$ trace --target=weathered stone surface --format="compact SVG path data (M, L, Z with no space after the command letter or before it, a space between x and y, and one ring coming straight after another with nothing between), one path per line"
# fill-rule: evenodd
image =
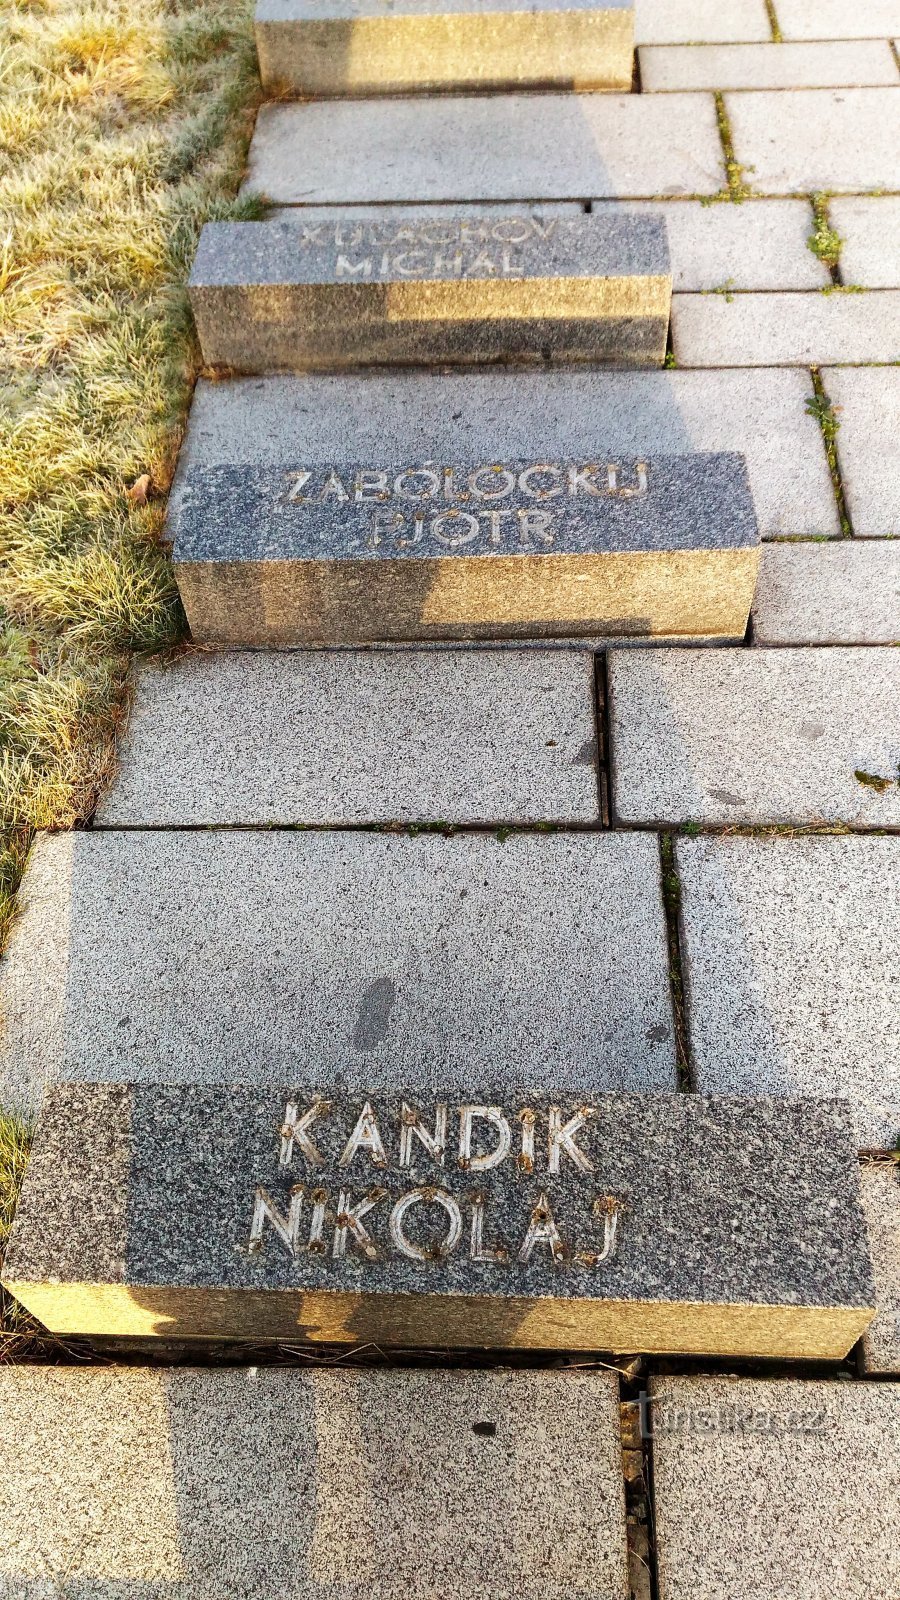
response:
M722 838L678 841L677 856L682 886L682 930L688 994L688 1025L697 1084L704 1093L845 1095L854 1108L861 1148L892 1147L900 1131L900 1059L896 1046L896 1021L900 999L900 927L895 911L900 899L900 839L893 837Z
M691 90L788 89L792 88L898 84L900 77L888 40L873 40L784 44L779 43L642 47L640 51L641 86L644 93Z
M859 37L885 38L897 32L900 22L896 0L778 0L778 18L781 31L785 39L830 39L847 40Z
M759 559L758 532L744 463L736 456L514 460L492 456L480 464L379 458L371 462L285 463L279 467L196 467L185 473L173 523L175 571L193 637L199 642L259 645L542 635L677 635L740 638L746 626Z
M298 452L318 462L345 452L349 437L359 458L427 459L438 451L450 460L592 456L599 451L630 457L726 451L745 455L761 535L836 535L839 524L820 428L805 406L812 393L808 374L787 370L621 373L578 371L562 372L385 373L258 379L197 386L171 508L176 509L185 470L192 466L275 465L296 459Z
M429 90L542 86L586 90L631 90L634 0L534 0L526 10L518 0L400 0L330 0L311 8L307 0L256 0L255 33L263 86L268 94L333 95L395 93Z
M650 1414L654 1427L654 1491L660 1600L717 1600L733 1595L745 1600L864 1600L883 1600L900 1586L900 1548L896 1536L900 1488L900 1385L776 1378L699 1377L653 1379Z
M764 0L680 0L674 5L671 0L635 0L635 36L637 44L689 43L697 41L722 42L771 39L771 30Z
M553 1083L561 1093L671 1089L676 1077L657 840L637 835L396 836L363 832L163 831L86 832L42 838L26 874L0 985L6 1020L0 1063L0 1104L34 1105L42 1081L60 1078L229 1083L319 1078L377 1090L398 1082L463 1090L476 1077L508 1092Z
M0 1372L0 1511L4 1533L0 1589L9 1600L64 1594L80 1600L297 1600L424 1600L440 1587L472 1598L513 1591L525 1600L568 1600L579 1587L594 1600L628 1600L616 1375L599 1371L313 1370L251 1368L247 1371L7 1365ZM528 1536L553 1521L553 1539Z
M900 1374L900 1169L895 1163L866 1164L862 1170L862 1196L876 1286L877 1314L866 1330L863 1339L863 1368L870 1374Z
M684 95L661 98L628 95L512 94L499 96L442 96L427 100L415 97L264 105L259 113L250 151L246 189L266 194L273 203L301 205L386 202L570 199L712 193L722 188L724 169L713 100L709 95Z
M823 380L840 426L836 440L845 496L855 535L864 538L900 536L900 367L824 371Z
M804 825L843 823L859 828L900 827L900 652L876 648L832 649L613 651L608 659L614 816L621 823Z
M900 84L896 87L797 90L788 94L766 91L727 94L726 104L737 160L750 169L746 176L761 193L810 193L816 191L896 190L900 185Z
M188 286L205 362L243 372L300 370L321 367L533 358L596 359L622 364L661 365L664 358L671 296L671 276L663 222L655 217L537 217L524 214L379 223L362 221L213 223L204 226Z
M672 304L672 338L676 359L681 366L720 366L821 365L827 363L900 362L900 291L876 291L863 294L783 293L753 294L675 295Z
M534 650L526 652L238 652L185 654L169 665L140 667L115 779L95 819L104 826L255 825L288 824L342 825L387 822L598 822L598 792L593 659L588 654Z
M596 202L592 214L599 215L608 206L640 214L650 212L664 219L668 238L674 289L678 291L735 290L797 290L822 288L831 282L829 270L806 246L812 229L811 209L805 200L758 200L737 204L704 205L701 201L650 201Z
M900 288L900 196L859 197L853 196L839 196L829 203L830 221L841 236L840 266L844 283L870 288Z
M310 1089L62 1085L48 1091L5 1260L4 1285L48 1326L59 1332L310 1340L404 1346L591 1349L842 1358L873 1315L875 1300L849 1114L838 1102L712 1101L693 1096L501 1098L491 1084L469 1082L463 1101L411 1085L392 1095L347 1094L321 1079Z
M762 646L788 644L856 645L900 643L900 541L886 540L860 543L844 540L830 544L777 543L764 548L752 614L754 644Z

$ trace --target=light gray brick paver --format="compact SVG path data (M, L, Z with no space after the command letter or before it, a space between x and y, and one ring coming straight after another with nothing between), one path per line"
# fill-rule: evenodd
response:
M839 419L837 450L846 501L856 537L900 537L900 367L886 367L874 369L824 370L821 377Z
M103 825L162 826L218 824L354 824L391 821L594 821L598 818L593 661L586 653L533 652L237 653L184 655L168 666L140 668L116 778L97 818Z
M595 215L616 204L633 211L657 213L665 218L671 256L674 288L681 291L702 291L726 287L744 290L796 290L821 288L832 282L828 269L806 246L812 230L811 209L806 201L788 199L705 206L699 201L660 201L596 202L593 207Z
M250 148L247 189L262 192L275 204L329 204L383 202L510 200L556 200L717 192L725 175L713 100L709 95L650 97L609 94L520 94L516 95L416 97L263 105Z
M764 549L752 614L754 645L880 645L900 643L900 540L868 541L861 543L843 540L832 543L772 543Z
M873 649L807 649L749 650L613 651L608 659L614 818L621 823L796 825L843 823L857 827L900 827L900 651ZM854 776L859 771L885 781L883 790Z
M900 288L900 196L862 197L835 197L830 203L830 220L842 238L840 265L843 282L873 288Z
M900 190L900 84L894 87L795 90L727 93L725 100L737 160L747 168L746 178L759 193L811 193L815 191Z
M654 1426L654 1492L660 1600L836 1600L885 1600L900 1592L900 1545L896 1533L900 1503L900 1384L869 1384L849 1381L698 1376L653 1379L651 1393Z
M862 40L855 43L842 42L667 46L643 46L639 52L642 91L646 93L703 90L782 89L855 85L888 85L900 82L897 63L887 40Z
M672 340L676 360L681 366L724 367L900 362L900 291L874 291L859 295L836 293L804 293L675 295L672 307Z
M0 1057L0 1104L34 1105L44 1078L238 1083L341 1078L347 1086L379 1089L411 1081L461 1094L475 1080L508 1093L548 1086L594 1094L607 1089L668 1089L674 1087L674 1054L657 840L648 835L606 834L403 836L366 832L256 831L96 831L42 837L23 881L19 915L0 975L0 999L7 1024Z
M772 371L620 373L568 372L374 374L249 379L197 386L181 463L279 463L307 465L344 456L349 437L359 458L433 459L438 454L464 461L620 452L677 453L730 450L745 454L761 535L836 535L839 523L819 425L804 409L812 391L808 373Z
M777 13L780 29L785 40L812 39L848 39L870 37L888 37L900 31L900 3L896 0L777 0Z
M696 42L762 41L771 39L771 28L763 0L635 0L635 40L637 44Z
M705 1093L842 1095L854 1110L861 1148L892 1146L900 1130L900 1057L897 1050L897 1017L900 1004L900 837L791 837L679 839L676 851L682 886L682 926L691 1050L698 1089Z
M862 1197L869 1235L869 1242L875 1277L878 1314L868 1327L863 1339L863 1367L866 1372L874 1374L900 1374L900 1169L895 1163L881 1162L864 1166L862 1172Z
M226 1370L19 1366L0 1372L0 1515L5 1533L0 1588L4 1600L30 1600L65 1594L76 1600L284 1600L415 1600L441 1591L482 1595L514 1592L525 1600L564 1600L587 1584L593 1600L627 1600L625 1521L616 1376L603 1372ZM556 1532L552 1541L522 1532L543 1528L550 1517ZM477 1423L493 1423L496 1436L474 1431Z

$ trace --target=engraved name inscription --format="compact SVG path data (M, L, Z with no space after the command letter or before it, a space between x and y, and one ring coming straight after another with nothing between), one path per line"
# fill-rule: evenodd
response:
M520 276L524 270L529 247L548 243L554 233L557 222L528 217L509 216L500 218L452 218L416 219L404 222L350 222L304 224L298 229L301 247L326 250L336 279L365 281L374 278L484 278Z
M337 1261L351 1253L358 1261L374 1263L394 1256L421 1263L441 1263L462 1252L474 1264L495 1269L525 1267L536 1254L555 1264L595 1269L615 1256L619 1235L622 1200L601 1191L595 1157L584 1148L583 1136L595 1113L589 1105L567 1112L552 1104L540 1115L527 1106L511 1113L496 1105L436 1103L428 1117L404 1100L397 1109L381 1112L367 1099L356 1116L336 1126L337 1108L323 1098L307 1104L288 1100L280 1130L279 1170L296 1178L283 1199L259 1184L254 1193L249 1242L251 1254L262 1249L268 1238L295 1258L308 1254ZM554 1185L569 1179L563 1204L555 1203ZM574 1205L570 1186L573 1177L580 1187ZM326 1130L331 1144L327 1156L321 1147ZM503 1184L483 1175L503 1175ZM510 1216L512 1198L519 1216ZM371 1183L373 1168L382 1181Z

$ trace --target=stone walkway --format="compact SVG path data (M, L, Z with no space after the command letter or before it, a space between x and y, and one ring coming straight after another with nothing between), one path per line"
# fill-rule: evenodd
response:
M889 1159L900 1132L900 3L885 0L638 0L636 93L525 92L273 102L261 109L246 179L284 220L514 209L538 216L658 212L667 222L674 283L669 370L622 372L584 366L252 375L199 383L172 500L177 512L189 469L335 460L485 460L732 451L744 455L764 552L744 643L604 637L279 652L189 650L172 663L140 665L117 775L89 830L39 840L0 977L2 1102L33 1112L47 1081L199 1084L321 1080L378 1092L401 1060L409 1082L464 1092L471 1079L514 1095L537 1083L584 1096L616 1091L846 1098L860 1153L879 1311L857 1349L841 1364L577 1360L325 1370L282 1352L283 1365L224 1370L189 1349L174 1366L11 1367L0 1372L0 1600L399 1600L400 1595L625 1600L899 1600L900 1578L900 1169ZM807 247L828 223L843 239L839 255Z

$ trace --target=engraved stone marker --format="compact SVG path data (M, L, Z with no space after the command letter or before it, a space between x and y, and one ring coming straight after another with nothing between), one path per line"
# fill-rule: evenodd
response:
M508 1348L561 1348L836 1359L844 1356L873 1316L874 1294L848 1109L838 1101L712 1100L693 1095L609 1096L588 1102L540 1094L511 1104L479 1089L468 1099L410 1092L370 1096L289 1089L66 1084L48 1090L5 1261L4 1285L54 1331L85 1334L189 1336Z
M460 464L434 461L303 464L190 468L182 481L173 518L174 563L193 637L200 642L261 645L370 642L379 640L586 635L676 635L742 639L746 626L761 551L753 505L742 457L698 454L684 457L515 460Z
M480 362L517 359L587 359L626 365L662 365L665 353L672 284L664 220L653 215L561 216L504 213L375 220L343 219L337 209L334 221L296 220L205 225L188 285L205 363L246 373L385 363Z
M492 0L257 0L255 33L263 85L269 95L347 95L462 88L491 88L539 86L586 90L631 89L633 36L633 0Z

